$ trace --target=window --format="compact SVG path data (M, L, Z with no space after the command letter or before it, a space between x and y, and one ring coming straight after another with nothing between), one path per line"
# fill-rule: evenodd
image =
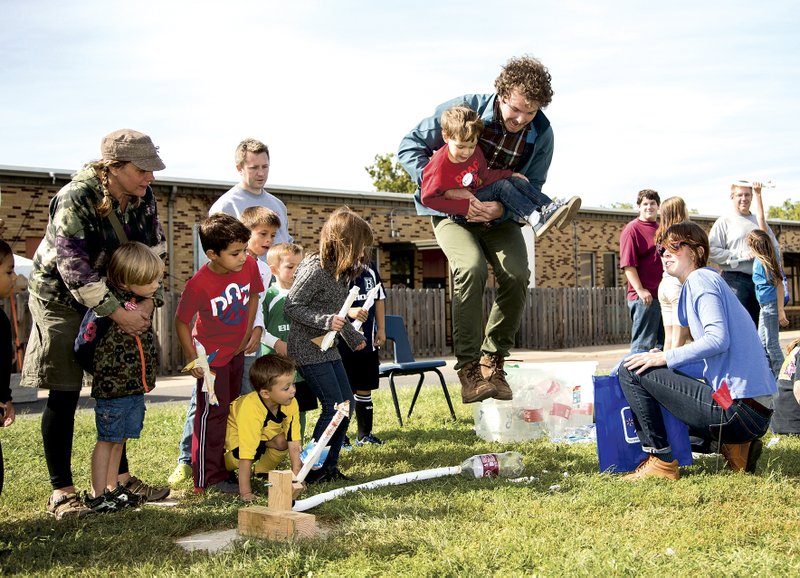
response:
M578 254L578 287L595 287L595 256L593 252L583 252Z
M617 253L605 253L603 256L603 286L607 288L613 288L619 286L619 278L618 255Z

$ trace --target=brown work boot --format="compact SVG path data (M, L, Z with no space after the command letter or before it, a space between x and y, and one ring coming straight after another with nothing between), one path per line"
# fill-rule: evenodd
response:
M480 363L476 360L464 365L457 373L462 385L462 402L466 404L478 402L493 397L497 394L497 390L493 384L482 377Z
M636 470L632 473L622 477L621 480L632 481L636 481L648 477L659 477L671 480L678 480L680 476L678 465L678 461L665 462L654 455L650 455L649 457L640 463Z
M503 368L504 364L504 358L498 355L484 353L480 359L481 373L483 378L494 386L497 392L492 398L499 400L513 400L513 393L505 377L506 373Z
M744 442L746 443L732 444L722 444L721 448L721 452L726 459L729 466L734 472L746 471L748 464L748 459L750 451L751 442Z

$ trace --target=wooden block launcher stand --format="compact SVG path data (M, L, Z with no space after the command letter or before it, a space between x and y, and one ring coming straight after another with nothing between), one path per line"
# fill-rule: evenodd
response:
M296 538L313 538L316 532L314 515L292 511L292 503L302 490L302 486L299 482L292 484L293 475L291 471L283 471L273 470L269 474L268 506L251 506L240 508L238 515L238 531L240 535L267 539L284 541Z

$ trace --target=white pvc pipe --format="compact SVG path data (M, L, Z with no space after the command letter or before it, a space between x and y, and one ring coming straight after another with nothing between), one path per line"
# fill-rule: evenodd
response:
M356 485L340 488L323 493L315 495L305 499L296 501L293 510L300 512L305 511L344 494L362 490L367 490L385 486L405 484L416 481L432 479L449 475L459 474L461 471L461 466L454 466L452 467L444 467L401 474Z

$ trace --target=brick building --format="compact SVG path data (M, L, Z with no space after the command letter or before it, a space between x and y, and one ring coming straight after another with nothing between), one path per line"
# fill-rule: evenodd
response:
M447 261L435 241L428 218L416 216L411 196L403 194L286 187L270 184L269 190L287 205L289 217L288 227L295 240L308 249L316 246L319 232L328 215L341 205L348 205L371 224L376 236L377 260L386 285L414 288L446 287L448 279ZM540 287L612 287L624 284L624 277L618 267L618 245L620 230L636 215L635 211L584 207L567 231L553 231L530 251L535 274L531 284ZM169 256L165 286L180 292L192 273L196 248L193 233L194 225L204 218L211 204L235 183L172 178L160 178L152 185L158 200L160 217L167 235ZM48 204L53 195L70 180L71 171L0 166L0 216L6 224L1 236L19 253L30 258L41 240L48 217ZM800 222L774 220L769 222L780 239L786 271L791 281L793 303L800 303ZM716 217L692 215L693 219L708 231ZM584 195L584 206L591 203L591 195ZM720 191L721 203L726 197L726 191ZM524 231L530 239L530 228Z

